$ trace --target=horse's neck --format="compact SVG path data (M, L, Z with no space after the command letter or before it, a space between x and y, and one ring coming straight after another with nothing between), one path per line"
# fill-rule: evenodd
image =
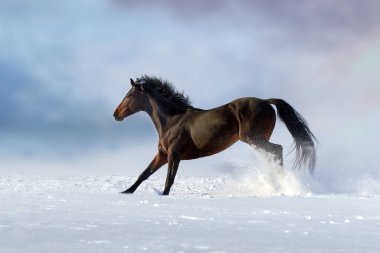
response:
M149 101L149 105L146 111L150 117L153 123L154 124L159 135L159 137L163 136L164 132L171 127L168 125L172 122L171 118L178 117L178 114L172 114L165 108L168 108L173 105L167 104L163 104L166 102L151 97L147 100Z

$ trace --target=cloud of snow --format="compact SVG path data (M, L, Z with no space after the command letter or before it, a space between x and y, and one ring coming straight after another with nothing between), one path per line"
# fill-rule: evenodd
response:
M227 193L236 196L254 196L258 197L279 196L304 196L310 193L304 185L299 176L299 174L291 170L281 167L278 163L273 161L268 155L262 152L255 152L250 160L240 163L234 162L227 164L227 168L224 168L224 172L230 180L229 186L226 190Z
M228 178L228 188L224 191L225 195L266 197L271 196L299 196L340 194L347 195L354 195L368 197L375 197L380 195L380 170L376 170L377 165L373 164L369 167L361 162L361 158L352 156L350 160L351 164L347 165L347 160L342 160L337 156L335 160L322 153L321 156L326 156L326 160L322 160L314 174L312 175L306 170L291 170L293 160L294 152L284 156L285 160L284 166L282 169L278 163L272 161L268 155L262 152L258 152L250 147L246 148L242 146L237 148L241 152L240 156L236 154L232 157L225 157L221 159L225 162L219 166L215 166L215 172Z

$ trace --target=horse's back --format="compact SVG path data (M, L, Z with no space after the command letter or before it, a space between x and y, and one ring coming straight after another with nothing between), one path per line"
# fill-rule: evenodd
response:
M264 120L267 121L275 121L276 116L275 111L271 104L266 100L254 97L243 97L245 98L240 98L218 107L209 110L199 111L194 111L192 115L193 121L197 121L196 125L197 124L208 124L213 123L218 124L222 124L222 122L227 122L228 124L236 129L238 129L247 124L251 126L251 125L255 123L259 123Z

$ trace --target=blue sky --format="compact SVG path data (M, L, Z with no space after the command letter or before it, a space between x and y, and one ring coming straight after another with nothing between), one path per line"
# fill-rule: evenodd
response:
M112 113L129 88L128 80L144 74L160 76L171 81L180 90L184 90L196 107L212 108L239 97L250 96L265 98L276 97L285 99L304 115L319 141L317 173L326 177L331 170L360 171L365 174L376 174L379 167L375 161L379 139L380 104L377 97L380 93L378 69L380 62L380 3L376 1L244 1L133 1L37 1L6 1L0 2L0 101L0 169L6 173L18 173L48 171L52 173L79 171L85 173L98 172L134 175L148 164L155 151L157 135L147 115L137 114L121 123L113 120ZM220 167L233 156L243 160L251 150L242 143L216 157L184 164L186 172L194 167L210 168ZM289 148L293 140L279 122L272 140Z

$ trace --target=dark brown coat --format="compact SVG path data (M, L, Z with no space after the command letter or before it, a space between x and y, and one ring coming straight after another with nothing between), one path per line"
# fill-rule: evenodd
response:
M239 140L249 144L268 153L282 165L283 161L282 146L269 142L276 120L276 113L271 104L276 106L280 118L285 124L294 138L297 153L295 165L299 167L303 165L308 165L311 172L314 168L315 160L314 137L303 118L287 103L280 99L269 99L265 100L251 97L238 99L219 107L208 110L202 110L191 106L187 98L181 93L176 92L173 86L167 82L154 77L143 76L135 81L131 80L132 87L115 111L114 115L115 119L121 121L126 117L140 111L145 111L151 118L158 132L159 138L158 151L153 160L138 178L136 182L123 193L133 193L141 183L166 163L168 163L168 172L163 194L168 195L176 175L180 161L194 159L215 154L224 150Z

